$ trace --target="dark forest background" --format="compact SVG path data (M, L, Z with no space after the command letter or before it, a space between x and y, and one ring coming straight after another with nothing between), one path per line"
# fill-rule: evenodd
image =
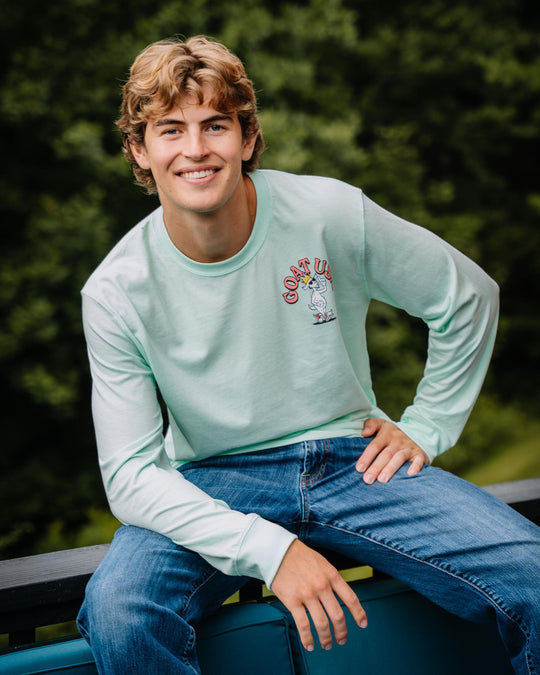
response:
M436 462L481 484L539 475L540 261L540 12L537 0L311 0L287 2L276 0L48 0L17 0L0 8L0 212L2 236L0 268L1 462L0 556L4 557L108 540L115 524L108 512L98 471L89 400L90 383L81 326L79 290L90 272L118 239L157 203L134 185L115 127L122 83L136 54L151 41L174 35L207 34L224 42L243 59L258 91L262 124L268 146L261 166L301 173L331 175L359 186L379 204L440 234L483 266L501 285L502 309L498 342L486 385L459 445ZM368 327L378 401L395 417L409 401L423 369L425 328L390 308L376 304Z

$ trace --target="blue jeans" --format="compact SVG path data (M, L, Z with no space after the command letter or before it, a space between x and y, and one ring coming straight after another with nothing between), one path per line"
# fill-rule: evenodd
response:
M495 621L517 674L540 674L540 529L488 493L442 470L427 465L417 476L407 477L405 465L387 484L366 485L353 466L368 440L360 438L341 438L296 444L260 452L208 459L182 467L182 474L209 494L242 512L256 512L296 533L308 545L336 550L399 579L452 613L475 622ZM129 526L118 529L107 555L87 586L86 599L79 616L79 628L91 645L100 673L198 674L194 626L241 586L247 578L223 575L196 554L172 543L168 538L144 529Z

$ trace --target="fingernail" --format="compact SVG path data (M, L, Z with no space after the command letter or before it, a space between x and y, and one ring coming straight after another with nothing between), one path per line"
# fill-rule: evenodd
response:
M346 639L340 639L342 640L338 640L337 643L338 645L342 646L346 644Z
M366 467L365 466L364 464L359 464L356 466L356 470L361 473L363 473L364 472Z
M323 645L323 649L328 651L329 650L332 648L332 643L326 643L328 644Z
M367 619L363 619L360 623L360 627L363 628L367 628L368 623Z
M387 482L388 479L386 473L385 475L384 473L380 475L378 479L379 481L379 482L383 483Z
M366 474L364 477L364 481L369 484L371 484L374 480L374 478L372 474Z
M306 650L310 652L314 651L314 645L311 644L306 646Z

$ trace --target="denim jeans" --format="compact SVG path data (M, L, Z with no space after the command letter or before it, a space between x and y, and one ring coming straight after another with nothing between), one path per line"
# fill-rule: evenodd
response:
M307 545L332 549L389 574L456 615L474 621L496 623L517 674L540 674L540 529L491 495L443 470L426 465L418 475L407 477L405 466L386 484L365 485L354 464L368 441L361 438L338 438L305 442L266 451L207 459L182 466L182 474L209 494L241 512L254 512L293 531ZM194 625L215 609L245 582L247 578L227 576L210 566L200 556L149 530L125 525L118 530L108 553L89 583L78 626L92 647L100 673L163 674L198 673Z

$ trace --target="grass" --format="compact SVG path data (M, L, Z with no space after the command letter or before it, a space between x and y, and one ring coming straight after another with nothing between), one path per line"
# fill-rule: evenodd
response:
M498 452L481 464L473 467L464 473L462 477L478 485L488 485L496 483L531 478L540 477L540 423L534 422L527 427L527 436Z

